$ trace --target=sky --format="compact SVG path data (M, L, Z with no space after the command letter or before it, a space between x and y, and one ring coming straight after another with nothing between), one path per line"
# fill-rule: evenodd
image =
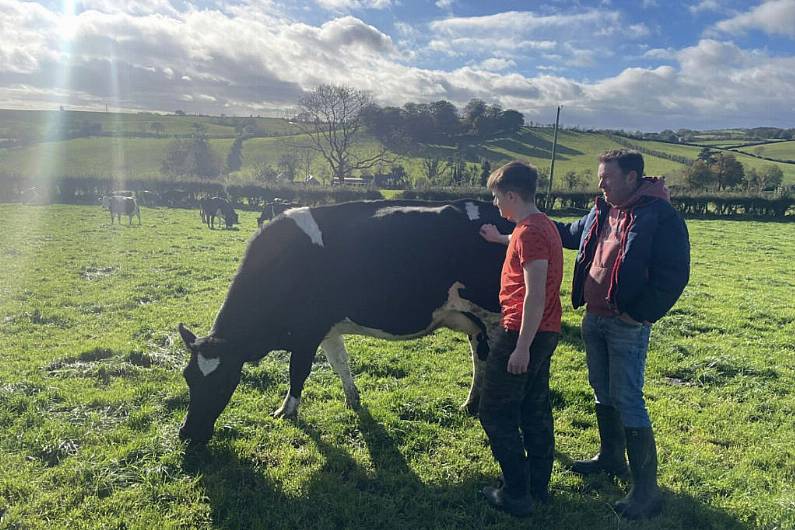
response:
M795 127L795 0L740 1L728 0L619 0L525 2L445 0L262 0L185 2L178 0L75 0L35 2L0 0L0 108L146 111L238 115L287 116L302 95L321 83L342 84L369 91L378 104L400 106L407 102L451 101L461 108L473 97L521 111L528 121L553 123L556 106L561 105L563 125L650 131L684 128L703 129L764 126Z

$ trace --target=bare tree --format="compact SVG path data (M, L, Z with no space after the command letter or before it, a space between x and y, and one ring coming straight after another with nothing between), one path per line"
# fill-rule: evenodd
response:
M324 158L329 167L332 178L337 179L341 182L355 170L369 169L381 161L391 163L383 146L374 154L370 153L365 155L353 151L353 144L362 125L361 116L362 110L372 104L372 98L368 92L345 86L322 84L299 100L299 114L305 118L295 123L311 140L310 147Z

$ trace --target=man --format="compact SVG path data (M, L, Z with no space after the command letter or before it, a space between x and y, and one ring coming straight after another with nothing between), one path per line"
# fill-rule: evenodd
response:
M603 471L620 476L626 474L625 450L628 457L632 483L630 494L613 505L617 512L630 519L650 517L661 511L662 501L656 478L657 458L655 441L643 394L645 362L652 324L668 312L680 296L689 279L689 237L684 221L670 203L668 191L661 179L643 177L644 161L639 152L621 149L605 152L599 158L599 188L604 192L588 215L571 224L556 223L564 248L578 249L572 287L572 301L575 308L587 305L582 325L582 336L585 343L589 382L595 392L597 420L601 443L600 452L593 459L573 462L572 471L586 475Z

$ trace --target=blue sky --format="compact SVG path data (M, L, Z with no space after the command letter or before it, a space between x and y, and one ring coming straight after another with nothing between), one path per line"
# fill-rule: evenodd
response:
M408 101L450 100L461 106L474 97L522 111L528 120L550 122L557 104L563 105L562 120L569 125L650 130L685 127L701 129L740 126L795 126L795 0L737 1L732 0L532 2L441 0L321 0L297 2L265 0L187 2L163 0L81 0L34 2L0 0L0 108L47 108L145 110L236 114L285 115L303 93L320 83L347 84L370 91L382 105L401 105Z

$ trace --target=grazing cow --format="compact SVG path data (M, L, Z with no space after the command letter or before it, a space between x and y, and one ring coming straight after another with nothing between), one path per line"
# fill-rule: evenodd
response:
M128 215L129 223L130 225L133 216L137 216L140 226L141 222L140 209L134 197L114 195L102 197L101 202L102 206L110 211L112 225L114 222L114 217L118 217L119 223L121 223L121 215Z
M271 220L288 209L300 206L298 203L290 202L279 199L276 199L272 202L267 202L257 221L259 227L267 220Z
M239 217L228 200L220 197L213 197L211 198L204 198L200 200L200 213L203 223L206 223L210 228L214 228L215 217L223 217L227 228L231 228L235 224L239 223Z
M359 394L351 375L342 335L357 334L393 340L419 338L442 326L468 334L473 355L474 377L465 406L472 414L478 408L481 362L488 353L488 342L499 324L499 279L506 246L486 242L478 233L484 223L496 224L504 234L513 228L490 203L470 200L447 203L411 201L366 201L288 210L253 235L209 336L198 338L180 323L179 332L192 356L183 373L189 387L190 401L180 437L202 443L210 439L215 422L238 385L243 363L258 360L272 350L290 351L290 389L275 417L295 417L302 391L318 347L322 347L331 366L342 380L347 406L359 407Z

